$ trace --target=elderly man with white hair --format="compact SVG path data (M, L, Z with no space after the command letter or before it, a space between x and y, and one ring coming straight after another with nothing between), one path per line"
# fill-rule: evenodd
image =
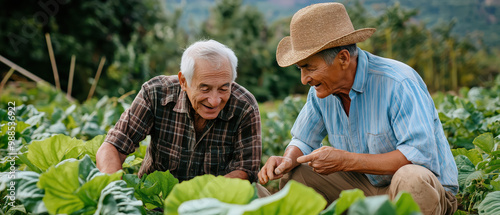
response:
M148 134L152 137L144 160L139 171L139 177L157 170L162 171L168 170L181 181L190 179L199 175L210 174L243 179L256 182L261 158L261 123L257 101L250 92L235 82L236 77L237 59L233 51L217 41L209 40L194 43L184 51L178 76L157 76L143 84L142 88L129 108L122 114L120 119L108 133L104 142L97 152L97 166L101 172L112 173L120 170L127 155L134 152L140 143Z

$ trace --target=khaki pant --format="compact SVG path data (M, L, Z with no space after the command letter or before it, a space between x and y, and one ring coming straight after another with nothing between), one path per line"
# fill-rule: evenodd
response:
M389 186L383 187L376 187L372 185L364 174L353 172L338 172L328 175L319 174L313 171L311 167L306 164L301 164L281 179L280 184L280 189L290 180L295 180L308 186L313 188L325 198L329 204L338 198L341 191L356 188L360 189L364 192L366 196L381 195L388 194L390 199L394 199L400 191L406 191L410 193L415 201L420 207L423 214L453 214L457 209L457 201L455 196L450 192L445 190L436 177L431 171L424 167L417 165L410 164L402 167L395 173Z

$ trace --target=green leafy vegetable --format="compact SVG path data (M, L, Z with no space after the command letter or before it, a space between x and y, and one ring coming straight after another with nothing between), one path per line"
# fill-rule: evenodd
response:
M500 214L500 191L496 191L488 194L484 200L483 200L479 206L479 210L478 211L480 215L487 215Z
M217 214L242 214L249 215L272 214L292 214L317 215L326 205L326 200L312 189L295 181L289 181L282 190L270 196L254 200L248 204L245 205L226 203L214 198L207 198L188 201L184 202L178 209L179 213L183 215L206 214L214 215Z
M159 207L164 209L164 201L167 197L175 185L178 184L178 181L168 170L164 172L156 171L150 174L144 174L140 180L137 175L129 174L125 174L122 179L127 183L128 187L133 187L135 190L135 197L140 200L142 200L148 209L153 209Z
M190 180L181 183L175 186L165 201L165 214L177 214L178 207L184 202L191 200L205 198L215 198L222 202L234 204L246 204L255 198L255 188L246 180L227 178L223 176L204 175L202 176L198 176Z

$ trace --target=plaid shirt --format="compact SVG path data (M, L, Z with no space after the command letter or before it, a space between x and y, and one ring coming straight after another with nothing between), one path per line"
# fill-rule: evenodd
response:
M114 145L119 152L127 155L134 152L138 145L147 135L151 135L151 141L146 155L139 171L139 176L151 173L157 170L164 171L168 170L181 181L190 179L196 176L205 174L224 175L235 170L241 170L247 173L251 182L256 181L261 159L261 121L257 103L253 95L243 87L233 82L230 97L224 108L214 120L209 120L200 137L196 136L193 118L190 113L191 106L186 92L181 90L177 76L157 76L144 84L130 107L123 113L113 129L108 132L105 141Z

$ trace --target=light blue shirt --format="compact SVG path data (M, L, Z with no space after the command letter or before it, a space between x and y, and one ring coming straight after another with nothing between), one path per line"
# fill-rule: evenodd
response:
M346 115L339 97L334 95L330 95L323 99L317 98L315 89L311 87L305 104L291 129L292 139L289 145L297 146L305 155L322 146L321 142L328 134L328 141L335 148L356 153L380 154L390 152L397 149L412 163L426 167L434 173L446 190L456 194L458 190L458 174L456 165L432 99L422 79L415 70L403 63L371 54L358 48L358 63L354 82L349 94L351 100L349 116ZM376 175L366 174L371 183L375 186L385 186L390 184L392 175Z

